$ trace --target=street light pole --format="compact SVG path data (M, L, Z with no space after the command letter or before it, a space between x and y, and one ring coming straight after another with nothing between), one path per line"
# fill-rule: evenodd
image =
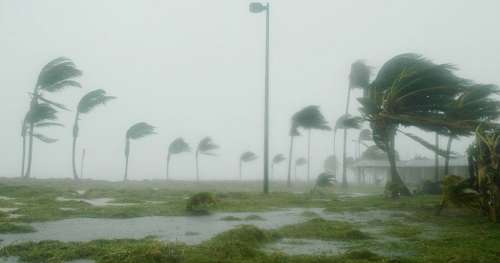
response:
M265 62L265 101L264 124L264 177L263 190L266 195L269 191L269 34L269 25L270 7L269 3L264 4L255 2L250 4L250 12L255 13L266 12L266 39Z

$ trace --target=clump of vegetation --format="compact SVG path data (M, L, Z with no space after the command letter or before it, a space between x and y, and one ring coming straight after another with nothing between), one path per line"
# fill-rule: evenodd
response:
M2 234L9 233L24 233L35 232L35 230L32 226L24 224L17 224L5 222L1 222L3 223L0 223L0 233L4 233Z
M278 232L285 237L294 238L305 238L327 240L357 240L369 238L369 235L357 229L351 224L341 221L332 221L319 218L315 218L306 222L292 225L285 226L279 229Z
M249 221L264 221L265 219L258 215L249 215L245 217L244 220Z
M425 180L422 184L420 188L420 193L424 194L428 194L437 195L442 194L441 182L433 182L429 180Z
M216 205L217 201L216 200L215 195L209 192L200 192L190 197L189 199L186 207L187 211L196 214L207 214L209 213L211 208L212 208Z
M219 220L226 221L241 221L242 219L238 217L232 216L227 216L223 217Z

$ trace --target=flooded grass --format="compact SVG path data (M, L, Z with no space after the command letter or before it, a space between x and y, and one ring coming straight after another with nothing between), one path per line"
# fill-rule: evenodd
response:
M278 231L282 236L290 238L314 239L325 240L351 240L368 239L369 235L362 232L350 223L341 221L332 221L319 218L315 218L303 223L285 226L279 229Z

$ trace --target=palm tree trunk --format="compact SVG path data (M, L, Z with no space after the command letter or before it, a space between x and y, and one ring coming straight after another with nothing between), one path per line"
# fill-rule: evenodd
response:
M196 181L199 182L199 159L198 161L199 157L199 153L197 150L195 156L196 173Z
M435 182L438 182L439 180L439 156L437 152L435 152L435 167L434 176ZM435 145L439 150L439 136L437 132L435 135Z
M28 137L29 135L29 141L28 156L26 172L25 176L26 178L30 178L31 174L32 159L33 151L33 139L34 123L30 123L29 132Z
M130 141L127 137L126 141L125 154L125 168L124 181L127 181L128 173L128 164L129 160L130 146Z
M289 157L288 163L287 180L287 187L291 187L291 168L293 156L293 148L294 136L290 136L290 140Z
M86 151L84 148L82 151L81 159L80 174L80 178L83 178L84 172L84 163Z
M24 177L25 167L26 148L26 136L25 132L22 136L22 161L21 178Z
M409 190L404 183L401 178L397 170L396 163L395 152L394 137L390 139L390 142L386 142L387 153L390 165L391 177L391 183L397 185L399 189L399 191L391 193L393 198L397 197L399 193L400 194L406 196L410 196L411 194Z
M169 173L170 163L171 157L170 152L167 156L166 172L166 180L169 180Z
M76 181L78 179L78 175L76 169L76 144L79 131L78 122L79 114L77 111L75 118L73 129L73 135L72 154L72 160L73 176Z
M445 160L444 167L444 175L449 175L449 164L451 149L452 142L453 138L450 136L449 136L447 144Z
M295 165L294 168L294 180L296 184L297 182L297 165Z
M342 166L342 186L343 188L347 188L348 185L347 180L347 168L346 163L347 155L346 157L347 139L347 129L344 129L343 140L343 147Z
M308 156L307 167L307 181L309 184L310 176L310 171L311 157L310 153L311 141L311 129L309 129L308 132L308 147L307 152Z

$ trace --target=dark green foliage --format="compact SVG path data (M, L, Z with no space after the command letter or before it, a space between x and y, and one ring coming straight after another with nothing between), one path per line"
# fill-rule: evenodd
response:
M97 106L106 104L109 101L116 98L117 97L111 96L107 96L105 91L101 89L97 89L88 93L81 98L77 107L77 111L82 114L84 114L88 113L92 110Z
M180 137L176 139L170 144L168 150L170 155L171 154L181 154L179 153L189 152L191 149L189 145L185 142L183 138Z
M371 67L367 66L363 61L359 60L358 60L351 65L351 69L349 77L349 88L363 88L363 89L368 87L370 83Z
M6 234L19 233L24 233L35 232L35 230L32 226L24 224L17 224L5 222L0 222L0 233Z
M363 121L362 117L352 116L349 114L344 114L337 120L335 125L334 130L343 129L360 129Z
M213 140L209 137L204 137L199 143L197 149L197 153L205 155L213 155L215 154L211 152L219 148L219 146L213 142Z
M319 187L330 187L334 185L336 179L335 176L327 173L320 173L322 174L318 175L316 182L316 186Z
M135 124L129 128L126 134L126 138L129 139L138 139L151 135L155 134L155 127L145 122L140 122Z
M78 77L82 75L82 71L76 68L76 66L73 61L68 58L64 57L60 57L53 60L43 67L39 75L36 86L43 90L50 92L58 91L68 86L81 87L79 83L71 79Z
M310 129L327 130L332 130L328 125L328 123L320 111L318 106L312 105L304 108L296 113L292 117L292 127L301 128L308 130Z
M207 192L202 192L193 195L189 199L186 206L187 211L198 214L208 214L213 207L217 204L217 201L214 194Z
M442 193L441 183L439 182L435 182L427 180L425 180L420 187L421 190L420 191L421 193L426 194L438 195Z

